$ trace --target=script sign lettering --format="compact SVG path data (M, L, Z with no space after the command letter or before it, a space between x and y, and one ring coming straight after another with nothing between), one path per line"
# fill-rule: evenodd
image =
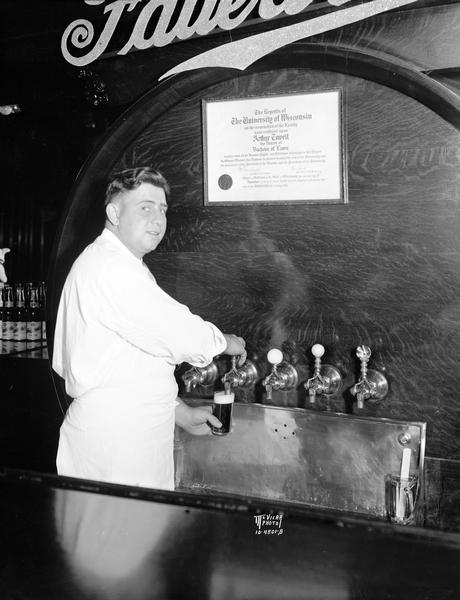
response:
M107 18L97 40L93 24L85 19L74 20L64 31L61 42L62 55L70 63L78 67L84 66L96 60L106 51L114 33L125 14L137 10L138 14L128 40L116 54L125 55L130 51L166 46L174 40L185 40L194 35L205 36L218 27L223 30L231 30L242 24L251 12L257 11L260 18L267 20L283 14L290 15L298 14L311 4L314 0L285 0L275 4L275 0L181 0L117 0L109 2L105 0L84 0L87 5L102 8ZM371 0L356 6L339 8L352 0L328 0L328 4L338 9L326 14L306 19L302 22L247 37L241 40L224 44L181 63L166 73L162 77L197 68L216 66L244 69L263 56L294 41L323 33L417 1L413 0Z

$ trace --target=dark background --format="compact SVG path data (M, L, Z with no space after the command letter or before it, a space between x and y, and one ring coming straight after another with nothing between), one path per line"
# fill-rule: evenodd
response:
M61 55L60 39L67 24L89 10L83 2L66 0L52 1L3 1L1 5L0 66L0 104L18 103L21 113L8 116L0 115L0 143L2 188L0 206L0 246L12 248L5 264L10 281L39 281L47 278L51 252L60 216L76 176L94 144L114 118L125 106L106 102L102 91L99 100L92 95L92 78L66 62Z

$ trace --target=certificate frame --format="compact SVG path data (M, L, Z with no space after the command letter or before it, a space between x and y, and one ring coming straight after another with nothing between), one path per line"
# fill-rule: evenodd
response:
M344 94L342 88L330 88L280 94L227 98L205 98L201 99L202 117L204 205L209 206L284 204L348 204L348 189L346 139L344 113Z

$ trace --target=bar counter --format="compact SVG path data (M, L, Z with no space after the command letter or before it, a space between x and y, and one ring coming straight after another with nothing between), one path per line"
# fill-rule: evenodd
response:
M185 598L221 600L244 599L385 600L457 600L460 588L460 534L411 527L395 526L381 520L272 502L257 501L232 495L201 495L126 487L3 468L0 474L1 532L0 597L5 599L52 600L73 599L154 599Z

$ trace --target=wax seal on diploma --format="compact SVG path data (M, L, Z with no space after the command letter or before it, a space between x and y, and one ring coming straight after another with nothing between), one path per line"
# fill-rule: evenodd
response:
M227 174L223 174L218 178L218 183L219 187L223 190L227 190L231 188L233 184L233 181L231 176Z

